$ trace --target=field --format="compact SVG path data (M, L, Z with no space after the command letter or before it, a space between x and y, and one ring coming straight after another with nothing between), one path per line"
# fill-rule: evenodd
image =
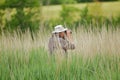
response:
M1 29L0 36L0 80L120 80L120 29L120 25L116 25L116 26L112 23L107 25L103 23L94 26L91 24L86 24L74 26L70 25L73 27L73 33L72 33L74 41L76 47L75 50L69 50L68 53L68 57L65 57L64 54L54 53L57 55L53 56L50 56L48 50L48 43L49 39L51 36L51 30L46 30L47 26L46 25L50 25L51 24L47 24L47 20L45 26L44 24L41 23L39 32L38 32L31 37L31 34L27 29L25 33L19 32L15 32L11 33L6 31L6 33L2 32L2 28L6 27L5 25L7 20L10 21L13 15L14 16L17 12L17 8L6 8L5 10L1 9L0 12L4 15L0 16L1 22L0 20L1 26L0 24ZM104 16L110 18L112 21L111 17L113 17L120 16L120 1L118 2L113 2L93 3L89 3L71 4L69 5L81 9L79 10L83 9L87 4L89 11L88 15L89 14L96 16ZM33 16L33 21L35 21L34 19L38 19L42 20L41 22L45 20L51 19L55 19L60 17L60 11L62 10L62 6L60 5L56 5L52 6L42 6L42 16L37 13L37 10L39 13L39 9L35 7L36 8L29 9L31 8L24 8L24 11L26 15L30 12L36 12L37 15ZM0 4L5 1L1 0ZM88 30L85 29L86 25ZM80 18L80 15L76 17ZM89 29L91 28L95 28L93 29ZM99 29L95 29L96 28L100 28ZM13 26L8 26L10 27L14 26L12 25Z
M48 32L40 31L37 36L37 37L34 38L34 42L30 36L30 32L26 30L26 33L21 35L22 36L16 34L15 32L13 36L9 33L5 34L3 33L0 37L0 80L120 80L120 75L119 77L120 71L120 35L120 28L115 31L111 29L107 30L103 28L101 31L95 31L89 30L87 33L84 29L80 28L78 29L73 31L74 43L75 41L76 49L74 50L69 52L68 58L64 57L59 54L55 56L49 56L47 49L48 38L52 35Z
M69 6L73 6L81 10L82 9L86 6L88 6L89 12L89 14L96 15L98 15L108 17L108 18L114 16L112 17L119 16L120 14L120 9L119 4L120 6L120 1L116 2L104 2L98 3L100 2L96 3L84 3L76 4L72 4ZM62 10L62 6L60 5L57 5L53 6L43 6L42 11L43 9L43 15L44 19L57 18L59 18L60 12Z

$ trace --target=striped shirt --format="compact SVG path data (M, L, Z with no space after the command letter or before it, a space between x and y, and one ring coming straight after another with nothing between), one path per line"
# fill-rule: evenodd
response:
M50 55L51 54L55 52L56 50L60 50L64 53L67 53L68 48L69 49L73 50L71 49L75 49L75 45L71 43L66 39L61 38L54 36L52 36L49 40L48 46L49 50Z

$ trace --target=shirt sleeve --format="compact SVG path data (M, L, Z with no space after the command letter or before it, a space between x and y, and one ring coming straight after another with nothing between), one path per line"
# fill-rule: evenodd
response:
M52 54L54 50L54 45L52 37L51 39L50 37L48 45L49 53Z
M75 49L75 45L72 43L71 43L68 41L61 38L60 37L60 42L62 47L64 50L71 49Z

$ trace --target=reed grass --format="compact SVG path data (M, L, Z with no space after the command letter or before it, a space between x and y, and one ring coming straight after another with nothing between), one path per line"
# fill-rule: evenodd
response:
M72 51L70 50L67 58L56 56L49 56L47 48L48 40L51 35L49 32L45 32L41 30L38 32L37 37L35 37L33 41L32 39L29 31L25 31L27 32L19 36L15 31L14 36L9 33L3 33L0 37L0 80L119 80L120 78L119 73L120 75L120 30L118 29L114 31L112 29L106 30L104 27L101 31L97 30L94 31L92 30L85 31L83 28L79 27L77 30L73 30L73 36L76 47L76 49Z

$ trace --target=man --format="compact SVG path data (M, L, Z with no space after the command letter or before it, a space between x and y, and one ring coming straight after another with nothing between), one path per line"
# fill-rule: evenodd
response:
M59 50L59 52L67 54L67 50L69 49L73 50L71 49L75 49L75 45L73 43L71 34L72 34L71 30L69 30L66 28L65 28L61 25L57 25L56 27L55 25L55 29L52 33L52 36L49 40L48 46L50 54L52 54L56 53L56 50Z

